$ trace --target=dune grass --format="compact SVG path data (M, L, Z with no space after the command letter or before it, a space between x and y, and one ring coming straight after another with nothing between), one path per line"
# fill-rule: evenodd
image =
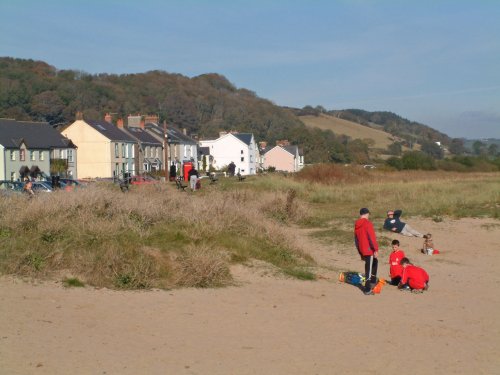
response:
M339 166L315 166L295 175L270 174L248 177L243 184L234 179L224 178L214 185L205 184L201 190L194 193L177 191L171 184L133 188L124 195L115 185L97 184L78 191L41 194L29 200L22 196L12 196L0 199L0 273L39 278L58 278L69 286L78 286L72 280L77 280L85 285L122 289L194 287L219 287L233 284L230 265L242 263L251 265L254 260L266 262L283 274L300 279L315 280L314 260L294 242L296 227L313 228L314 239L346 247L352 245L352 226L360 207L370 207L374 222L383 220L387 208L402 208L406 217L417 216L428 217L438 221L463 217L484 217L499 218L500 200L500 173L468 174L441 172L386 172Z
M285 274L303 278L304 268L313 264L312 258L294 246L287 233L288 228L281 223L285 220L293 220L292 215L297 215L296 202L287 201L287 193L270 192L266 194L239 189L236 184L232 190L211 187L195 193L182 193L166 184L156 187L140 187L123 194L114 185L94 186L78 191L41 194L29 200L22 196L9 197L0 202L0 271L5 274L38 277L52 277L62 272L67 274L66 278L77 278L87 285L129 289L141 288L210 287L232 284L229 265L258 259L269 263ZM273 212L281 212L281 222L272 219Z

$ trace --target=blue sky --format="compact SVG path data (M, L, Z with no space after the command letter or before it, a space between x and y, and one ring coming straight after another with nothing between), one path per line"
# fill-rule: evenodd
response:
M481 138L500 137L500 1L422 0L337 0L244 1L236 0L146 0L138 1L116 0L0 0L0 55L45 61L59 69L82 70L91 73L134 73L157 69L189 76L215 72L226 76L236 87L249 89L279 105L299 107L320 105L328 109L357 108L372 111L390 111L406 118L426 124L453 137Z

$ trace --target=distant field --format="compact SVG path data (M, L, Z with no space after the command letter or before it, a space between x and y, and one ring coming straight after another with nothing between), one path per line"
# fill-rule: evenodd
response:
M373 147L374 148L386 149L393 142L390 134L383 131L374 129L349 121L326 115L321 115L319 116L301 116L300 118L309 128L317 127L321 129L328 129L337 134L343 134L355 139L372 139L375 143Z

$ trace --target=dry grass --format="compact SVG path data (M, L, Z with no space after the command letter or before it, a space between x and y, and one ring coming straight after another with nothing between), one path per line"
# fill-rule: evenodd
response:
M53 277L64 269L68 277L75 277L90 285L120 288L169 288L181 286L218 286L230 283L229 262L244 262L248 259L259 259L274 264L285 272L311 263L311 259L293 246L287 234L288 228L265 214L270 206L283 205L275 209L284 212L283 221L289 222L297 213L296 204L283 193L260 193L244 190L205 189L195 194L178 192L169 185L134 189L125 195L113 186L96 185L79 191L42 194L31 200L16 196L0 201L0 270L4 273L36 277Z
M372 139L374 143L373 147L380 149L387 149L388 146L393 143L393 139L392 135L383 131L375 129L342 119L327 115L322 114L318 116L301 116L300 119L309 127L316 127L325 130L330 130L337 134L347 135L353 139Z
M388 208L402 208L406 217L425 216L441 222L449 217L481 216L500 218L500 173L402 172L367 171L361 168L324 165L306 169L294 177L272 174L247 178L244 184L225 178L216 185L206 186L196 193L180 192L168 184L153 187L135 188L125 195L114 185L94 185L79 191L42 194L28 201L23 195L0 199L0 272L30 277L76 279L87 285L132 289L142 288L213 287L231 284L230 265L236 263L268 262L283 273L301 279L314 279L314 260L297 244L295 227L299 225L317 229L316 237L345 247L351 240L351 226L361 206L369 207L374 221L381 222Z

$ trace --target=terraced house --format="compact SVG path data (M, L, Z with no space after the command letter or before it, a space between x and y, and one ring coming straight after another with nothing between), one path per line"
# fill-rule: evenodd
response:
M46 122L28 122L9 119L0 119L0 180L19 180L22 174L30 171L33 177L38 174L55 175L66 177L78 178L76 145L69 139L63 136Z
M78 119L62 131L63 135L71 139L78 148L78 155L77 166L80 178L110 178L123 176L124 173L129 173L133 175L136 173L136 155L137 141L130 135L120 129L119 126L123 127L123 120L117 120L117 126L107 121L84 120L81 115L77 115Z

